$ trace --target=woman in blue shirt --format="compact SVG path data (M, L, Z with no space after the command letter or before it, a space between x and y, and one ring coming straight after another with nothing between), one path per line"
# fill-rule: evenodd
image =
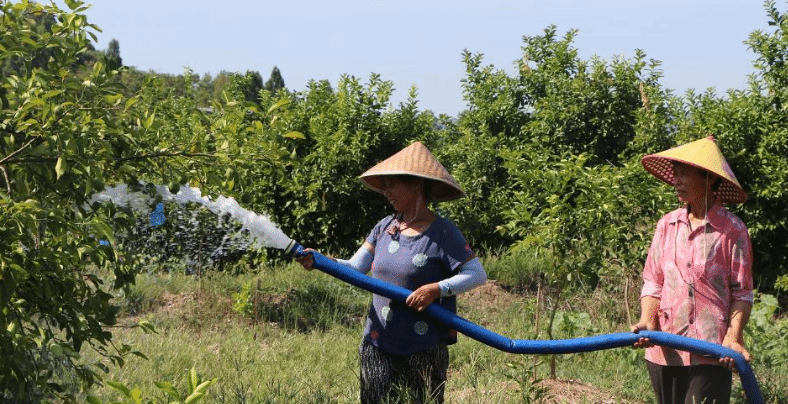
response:
M419 403L427 401L442 403L449 360L447 346L456 342L456 332L421 312L434 302L456 313L456 295L486 282L486 274L480 262L457 227L450 221L437 215L429 209L428 203L450 200L464 196L464 192L448 172L422 143L416 142L362 174L361 179L366 186L384 195L396 212L385 217L372 229L364 243L350 260L336 260L381 281L413 290L404 304L375 294L367 316L363 339L360 348L360 392L362 404L404 399ZM312 268L311 256L298 259L306 268Z

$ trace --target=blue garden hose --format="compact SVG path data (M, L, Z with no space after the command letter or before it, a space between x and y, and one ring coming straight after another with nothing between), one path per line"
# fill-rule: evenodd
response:
M725 357L733 358L748 401L752 404L764 404L757 381L749 364L740 353L723 346L695 339L657 331L649 331L616 333L597 336L562 340L512 340L477 325L436 304L432 304L425 309L425 313L442 323L475 340L508 353L527 354L562 354L594 351L622 347L630 347L641 338L647 338L654 344L704 355L709 355L720 358ZM404 303L412 291L374 279L341 265L317 252L310 251L314 259L313 267L350 284L376 294ZM286 251L297 256L307 255L298 243L292 242Z

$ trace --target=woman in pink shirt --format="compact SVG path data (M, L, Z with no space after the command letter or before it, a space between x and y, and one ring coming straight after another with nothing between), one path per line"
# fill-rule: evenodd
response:
M641 318L632 328L633 333L642 330L658 330L723 345L740 353L749 361L749 354L743 343L743 330L749 318L753 299L752 250L747 228L741 220L725 208L724 203L743 203L747 197L711 136L657 154L645 156L641 162L652 175L674 187L678 198L684 205L662 217L658 223L643 271L644 283L641 294ZM658 402L662 404L729 403L734 362L732 358L719 359L654 345L644 338L634 346L646 348L647 367Z

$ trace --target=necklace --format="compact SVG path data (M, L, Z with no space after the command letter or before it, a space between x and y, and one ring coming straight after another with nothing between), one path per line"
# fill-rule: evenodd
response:
M421 227L415 226L417 223L424 222L429 222L429 220L425 218L419 218L417 213L414 217L408 220L401 220L405 213L401 213L395 217L391 224L387 229L387 233L392 235L404 231L402 230L411 229L418 232L423 229Z

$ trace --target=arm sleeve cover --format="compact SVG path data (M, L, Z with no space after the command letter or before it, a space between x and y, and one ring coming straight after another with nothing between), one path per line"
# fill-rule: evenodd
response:
M374 257L372 253L363 246L357 250L357 251L350 260L338 259L337 258L337 262L343 265L348 266L352 268L356 271L360 273L365 274L369 272Z
M467 262L460 267L458 273L447 279L440 281L439 284L441 291L441 297L452 296L472 289L485 283L487 279L486 273L481 263L478 258L474 258Z

